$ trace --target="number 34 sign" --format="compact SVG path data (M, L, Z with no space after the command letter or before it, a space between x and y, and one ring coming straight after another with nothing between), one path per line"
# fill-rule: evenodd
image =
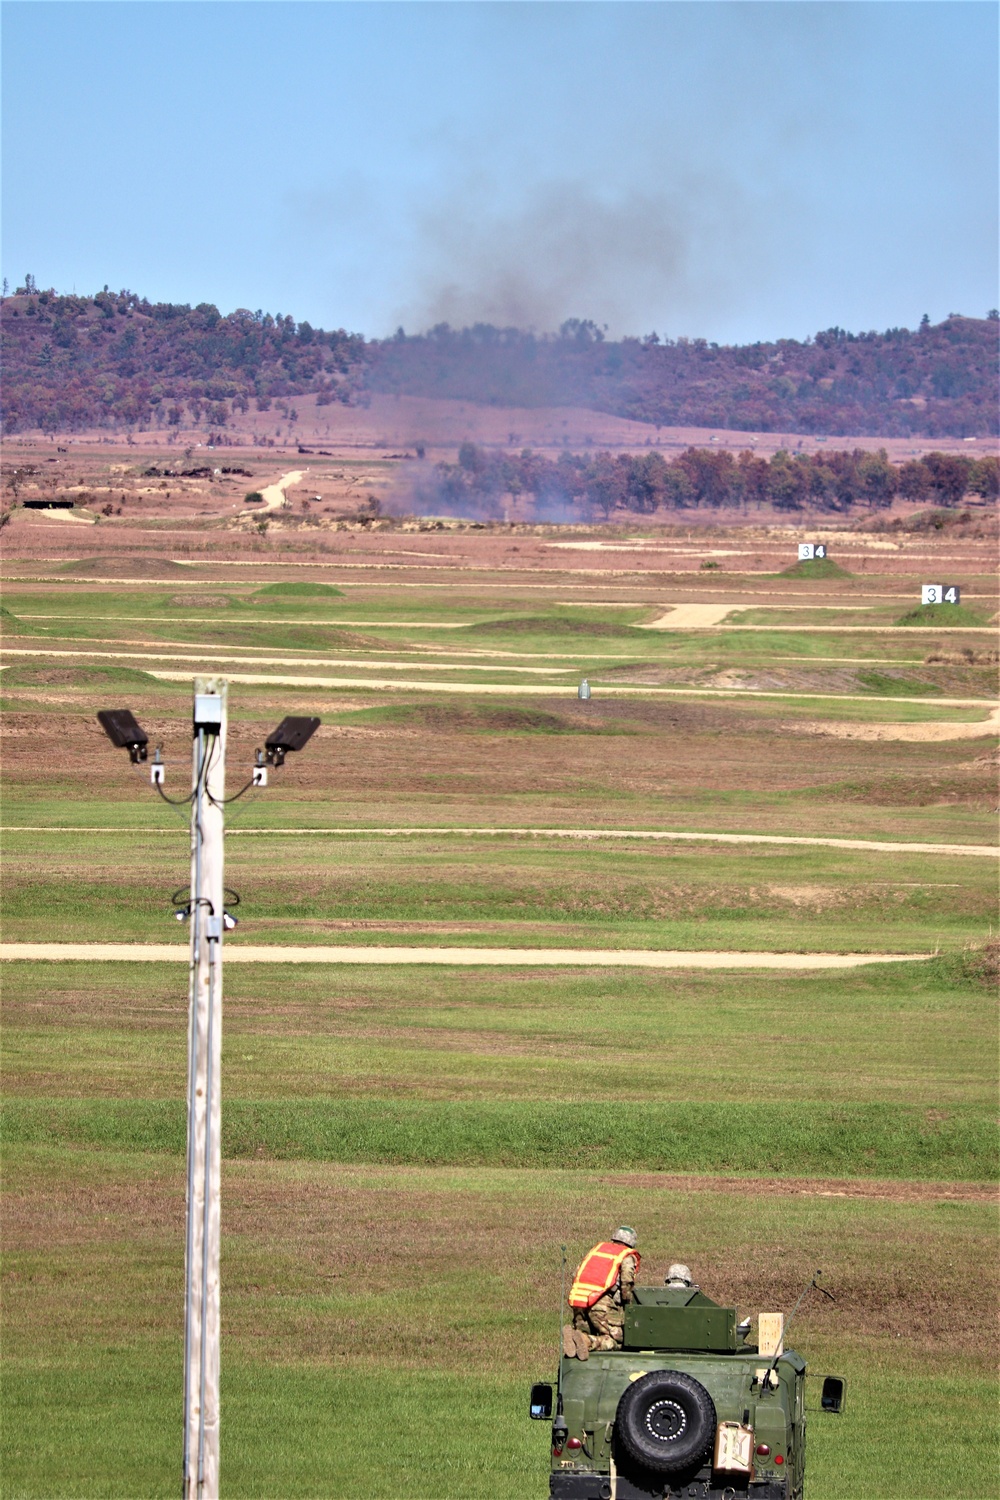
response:
M959 585L926 584L921 586L921 604L930 605L946 603L959 605L961 592Z
M826 545L822 543L799 543L798 548L798 561L804 561L825 559L827 555Z

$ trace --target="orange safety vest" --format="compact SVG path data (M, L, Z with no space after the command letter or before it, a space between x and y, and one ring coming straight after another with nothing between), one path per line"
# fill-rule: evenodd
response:
M592 1307L602 1296L614 1287L618 1279L622 1263L627 1256L635 1256L637 1269L641 1258L636 1250L616 1242L602 1242L593 1248L583 1260L578 1270L569 1295L569 1305L574 1308L584 1309Z

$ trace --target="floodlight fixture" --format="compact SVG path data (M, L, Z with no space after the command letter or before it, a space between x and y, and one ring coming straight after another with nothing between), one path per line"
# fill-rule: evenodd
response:
M287 716L267 738L265 744L267 763L276 766L282 765L287 752L301 750L321 723L319 717L299 716Z
M124 748L128 750L133 764L147 759L148 735L141 729L130 709L100 710L97 715L98 720L108 737L116 748Z

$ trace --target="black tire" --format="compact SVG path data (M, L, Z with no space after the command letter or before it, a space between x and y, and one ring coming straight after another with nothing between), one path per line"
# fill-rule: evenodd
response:
M616 1431L625 1452L637 1463L657 1474L672 1474L701 1464L711 1451L718 1418L710 1393L694 1378L675 1370L648 1373L632 1383L621 1397L616 1413Z

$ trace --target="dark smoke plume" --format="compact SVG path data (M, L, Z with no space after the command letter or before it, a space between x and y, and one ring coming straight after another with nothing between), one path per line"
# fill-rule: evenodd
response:
M736 290L734 267L739 264L743 277L751 270L754 211L734 185L693 179L667 188L630 189L610 197L576 181L551 182L534 187L508 212L496 208L497 196L463 189L418 214L417 293L399 315L404 326L425 328L443 322L462 328L478 322L549 331L581 311L615 333L646 331L652 315L676 332L691 332L704 316L731 301Z

